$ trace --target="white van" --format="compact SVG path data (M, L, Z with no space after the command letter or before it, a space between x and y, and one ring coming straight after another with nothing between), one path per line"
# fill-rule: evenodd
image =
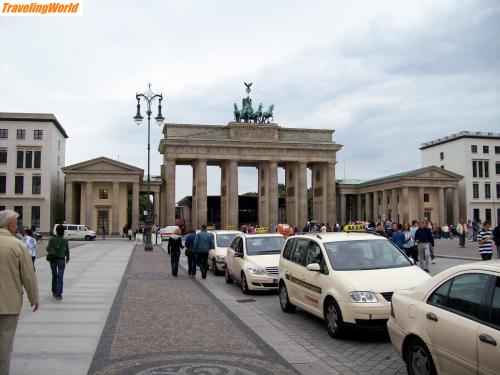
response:
M64 238L70 240L74 239L79 240L87 240L89 241L95 239L96 235L94 231L87 229L86 225L68 224L55 224L53 230L53 234L57 236L56 229L57 225L63 225L65 229L64 234Z

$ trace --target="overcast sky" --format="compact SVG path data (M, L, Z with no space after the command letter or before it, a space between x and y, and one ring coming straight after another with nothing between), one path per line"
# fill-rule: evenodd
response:
M464 130L475 131L500 131L500 1L381 1L315 1L164 0L120 1L85 0L84 17L0 17L0 111L53 113L68 132L66 166L102 155L147 169L147 130L144 122L139 128L132 120L135 110L135 93L146 91L148 81L165 96L164 114L168 122L214 124L226 124L233 119L232 105L245 95L243 82L254 82L251 95L254 103L275 104L275 121L282 127L322 128L335 129L334 141L344 146L337 156L337 178L361 178L373 178L420 167L420 146L423 142ZM177 167L177 198L191 194L191 167ZM239 193L257 190L256 169L240 168ZM159 174L162 159L157 149L162 129L152 125L152 174ZM209 167L209 195L220 192L220 171Z

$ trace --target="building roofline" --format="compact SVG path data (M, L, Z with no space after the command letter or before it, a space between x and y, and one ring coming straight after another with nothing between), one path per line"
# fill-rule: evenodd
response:
M453 135L443 137L438 139L427 142L421 144L420 150L426 149L432 147L442 144L457 140L464 138L479 139L500 139L500 133L488 132L478 132L460 131L462 132L451 134Z
M69 138L64 128L53 114L47 113L22 113L4 112L0 112L0 121L21 121L44 122L50 122L54 123L56 127L65 138Z

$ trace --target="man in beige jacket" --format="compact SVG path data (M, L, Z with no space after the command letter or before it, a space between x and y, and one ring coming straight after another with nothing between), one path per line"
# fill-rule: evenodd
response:
M39 304L37 281L29 254L23 243L15 236L17 225L17 220L18 214L10 210L0 211L0 374L9 374L10 362L13 347L13 343L23 299L23 286L26 291L29 300L34 311L38 310Z

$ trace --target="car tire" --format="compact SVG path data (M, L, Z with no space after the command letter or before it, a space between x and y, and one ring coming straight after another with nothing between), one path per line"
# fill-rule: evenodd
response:
M284 282L281 282L279 286L279 298L280 304L282 311L287 313L291 313L295 312L296 308L296 306L292 304L289 300L288 294L286 286Z
M84 239L87 241L90 241L91 239L91 237L87 235L86 235Z
M421 375L419 374L435 375L437 374L435 366L433 361L432 356L426 345L423 341L418 338L413 338L406 347L404 360L405 360L407 368L408 375Z
M343 338L344 334L345 328L340 308L335 300L331 298L326 300L324 310L324 319L326 324L327 330L329 334L332 338L339 339Z
M229 271L226 263L225 270L225 279L226 283L231 284L233 283L233 280L229 273Z
M244 272L242 272L241 277L241 289L244 294L248 294L250 293L250 289L249 289L247 280L245 275Z
M213 274L216 276L220 273L218 272L215 259L213 259L212 264L213 270Z

